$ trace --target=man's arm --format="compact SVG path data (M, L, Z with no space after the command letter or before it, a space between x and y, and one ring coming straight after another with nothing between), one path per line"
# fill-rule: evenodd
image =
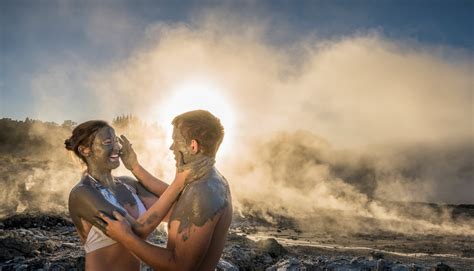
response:
M167 214L176 200L179 194L182 190L184 186L184 183L187 173L178 173L175 178L171 185L166 189L158 201L157 201L142 215L135 221L131 224L134 232L141 238L145 238L162 222L164 218Z
M176 234L168 239L175 239L174 248L164 248L156 246L146 242L135 235L131 230L130 225L124 217L115 211L114 215L117 220L114 220L102 215L102 218L107 222L106 233L115 240L121 243L143 261L155 270L196 270L202 262L208 250L214 231L216 225L220 218L221 214L216 215L202 226L190 225L188 229L185 229L186 233L178 233L179 221L173 221L170 226L170 233ZM186 238L182 235L186 234Z

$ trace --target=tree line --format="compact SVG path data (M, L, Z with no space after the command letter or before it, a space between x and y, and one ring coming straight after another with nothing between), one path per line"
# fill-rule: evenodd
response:
M71 135L72 130L79 124L71 120L66 120L61 124L27 118L24 120L14 120L10 118L2 118L0 121L0 153L8 153L14 155L16 154L35 155L31 152L42 152L54 149L60 149L64 148L64 140ZM147 124L136 117L132 115L122 115L114 118L111 123L113 127L119 130L129 130L147 127Z

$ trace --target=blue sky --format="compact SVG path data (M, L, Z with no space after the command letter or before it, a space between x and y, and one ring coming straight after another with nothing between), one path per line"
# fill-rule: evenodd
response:
M1 0L0 5L0 31L1 37L0 62L0 116L18 119L23 119L28 116L42 119L51 117L38 115L34 109L37 102L32 94L32 81L38 73L42 73L57 64L67 65L69 60L79 61L90 67L106 67L110 64L128 57L137 47L141 46L149 26L157 23L172 24L184 23L192 28L201 15L223 12L234 15L243 22L264 22L267 28L262 39L276 47L290 47L294 41L312 35L327 39L349 36L362 32L375 31L386 38L392 40L420 44L431 47L449 47L471 58L474 47L473 19L474 11L474 1L269 1L189 1L40 1L17 1ZM60 117L75 118L77 114L65 114ZM59 117L51 120L59 121Z

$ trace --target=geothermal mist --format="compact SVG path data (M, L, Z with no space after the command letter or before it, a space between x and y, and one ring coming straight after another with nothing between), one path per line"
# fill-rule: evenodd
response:
M60 111L54 114L67 115L67 105L80 95L83 120L100 118L109 120L118 115L131 113L151 123L160 119L159 111L180 84L202 80L209 81L233 104L237 120L232 132L230 148L219 156L218 166L231 184L237 211L244 215L274 213L303 219L306 214L340 212L346 215L374 218L384 222L379 226L400 231L427 230L474 234L474 224L469 220L458 220L456 228L448 211L440 215L427 210L417 218L410 218L399 208L381 203L394 200L445 203L474 203L472 122L472 61L444 57L451 52L449 48L425 48L420 45L391 41L373 33L328 40L313 38L297 41L290 46L272 46L260 38L265 31L265 27L223 29L213 19L204 19L197 28L180 25L154 25L147 28L146 38L129 57L102 69L92 69L87 65L62 64L60 69L50 68L47 73L37 75L33 81L38 101L38 116L50 116L50 107ZM170 123L159 123L162 130L156 133L145 130L127 131L144 165L168 181L174 171L165 133ZM47 86L61 85L66 98L50 99ZM395 221L403 221L406 227L400 227ZM85 84L88 91L78 92ZM116 174L127 173L122 167ZM78 177L67 182L72 186ZM349 219L342 224L348 225L353 221Z

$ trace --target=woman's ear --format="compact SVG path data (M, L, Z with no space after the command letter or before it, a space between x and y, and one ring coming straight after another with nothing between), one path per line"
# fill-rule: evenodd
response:
M191 149L193 154L197 154L199 151L199 147L200 147L198 142L197 141L193 139L192 141L191 139Z
M83 146L79 146L78 149L78 150L82 156L87 157L89 156L90 152L90 148L88 147Z

